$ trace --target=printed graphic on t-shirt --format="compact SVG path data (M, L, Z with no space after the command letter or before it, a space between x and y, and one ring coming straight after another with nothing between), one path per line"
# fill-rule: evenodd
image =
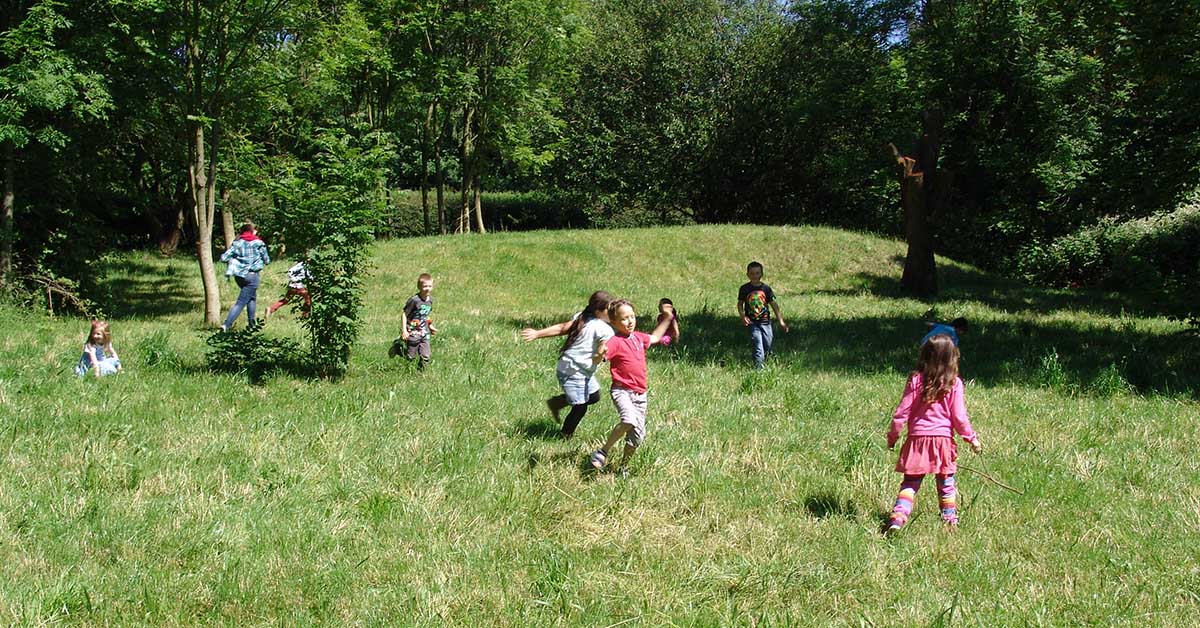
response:
M745 301L744 310L747 317L754 321L768 320L767 294L762 290L753 290L748 293Z
M419 297L411 297L406 307L406 315L408 319L409 332L425 332L428 327L428 320L430 316L432 308L432 299L428 302L422 302Z

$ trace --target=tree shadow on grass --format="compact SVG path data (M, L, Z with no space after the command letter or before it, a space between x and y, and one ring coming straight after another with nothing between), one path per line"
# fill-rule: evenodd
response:
M939 284L942 290L937 297L918 299L929 304L951 300L974 301L995 309L1015 313L1023 312L1046 314L1062 311L1069 312L1087 312L1110 316L1132 315L1143 316L1158 316L1164 314L1161 304L1151 295L1128 292L1104 292L1096 290L1059 289L1031 286L1009 278L995 276L969 267L943 264L939 266ZM834 296L860 296L865 293L881 298L898 299L916 299L915 295L905 292L900 285L898 276L859 273L850 282L854 287L837 289L805 291L798 293Z
M106 265L106 278L100 282L100 289L105 301L102 305L111 321L134 318L154 318L199 311L203 304L189 287L189 277L173 265L162 267L134 259L121 259Z
M1200 364L1192 358L1200 351L1200 339L1192 334L1156 334L1138 330L1132 323L1119 330L1097 326L1087 321L1057 320L996 320L979 317L962 339L960 370L964 379L975 379L984 385L1021 384L1103 395L1127 391L1197 395L1200 388ZM928 329L919 315L857 316L832 313L819 316L789 317L790 333L775 332L774 356L767 366L856 374L907 373L915 367L919 341ZM670 358L702 366L750 365L750 337L737 318L700 310L683 320L682 341ZM649 351L648 360L664 360L664 352Z

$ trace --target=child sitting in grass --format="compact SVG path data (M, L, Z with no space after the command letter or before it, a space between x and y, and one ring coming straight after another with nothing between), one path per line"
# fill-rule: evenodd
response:
M590 461L593 468L600 469L606 465L611 448L624 436L625 443L622 465L626 465L645 438L647 403L647 381L646 350L649 346L660 343L674 320L673 316L661 319L651 335L636 331L636 314L632 304L625 300L616 300L609 304L608 315L616 334L602 346L596 356L597 361L605 359L609 360L612 379L611 396L620 418L618 423L611 431L604 445L592 454ZM664 312L673 314L672 305L663 305Z
M109 323L93 319L88 337L83 348L83 352L75 368L76 376L83 377L91 373L98 378L103 376L117 373L123 370L119 359L112 345L112 336Z
M894 448L902 429L907 428L907 437L901 449L895 471L905 474L890 519L888 533L898 530L906 524L914 508L916 495L926 474L936 474L942 518L947 526L952 528L958 525L955 481L957 450L954 437L956 433L969 443L975 453L981 452L982 446L970 423L964 403L963 382L958 376L958 350L949 334L937 334L921 346L916 369L910 374L902 399L894 412L887 438L888 449Z

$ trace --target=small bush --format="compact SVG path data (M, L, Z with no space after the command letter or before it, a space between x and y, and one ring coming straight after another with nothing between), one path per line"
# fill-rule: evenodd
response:
M1114 396L1133 392L1134 388L1125 377L1120 367L1111 363L1095 377L1088 387L1089 391L1100 396Z
M297 370L301 363L301 350L299 344L287 338L268 338L262 334L263 322L260 318L239 331L216 332L205 341L210 348L206 356L209 368L215 372L244 373L252 383L260 383L271 373Z
M170 367L180 365L180 360L178 354L170 345L169 336L166 332L159 330L144 338L138 342L135 348L146 367Z
M1023 250L1018 268L1027 278L1056 285L1100 286L1116 290L1132 290L1160 296L1169 314L1196 324L1200 321L1200 308L1193 296L1200 285L1200 190L1190 196L1173 211L1124 222L1108 219L1046 244L1032 244Z

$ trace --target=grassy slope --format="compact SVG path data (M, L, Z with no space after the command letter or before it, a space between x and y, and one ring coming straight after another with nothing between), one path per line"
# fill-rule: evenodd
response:
M114 331L128 373L114 379L78 381L69 374L87 324L0 309L0 445L5 453L0 482L0 622L306 623L540 625L786 624L921 625L952 617L957 625L1121 623L1183 625L1200 621L1198 428L1196 340L1116 296L1029 290L944 261L942 316L966 315L975 326L963 343L968 407L988 449L982 459L964 453L962 460L1025 489L1024 497L1007 493L966 472L960 474L961 531L949 536L938 525L933 486L923 489L915 520L898 539L876 533L899 481L883 443L885 424L911 366L928 304L900 297L894 285L902 244L828 229L719 226L606 232L529 233L380 243L352 374L338 384L275 377L261 387L203 371L199 284L192 262L129 256L112 272ZM651 353L650 437L627 477L584 473L586 456L616 420L608 400L592 409L572 443L555 442L542 400L558 390L552 373L558 342L519 343L518 329L563 320L599 287L629 298L647 314L659 296L672 296L684 316L684 347ZM749 370L747 341L733 314L736 292L750 258L760 259L794 330L777 338L778 358L761 376ZM434 274L439 327L431 373L385 355L418 272ZM286 264L275 263L264 281L263 308L282 284ZM282 311L268 333L302 337L292 315Z

